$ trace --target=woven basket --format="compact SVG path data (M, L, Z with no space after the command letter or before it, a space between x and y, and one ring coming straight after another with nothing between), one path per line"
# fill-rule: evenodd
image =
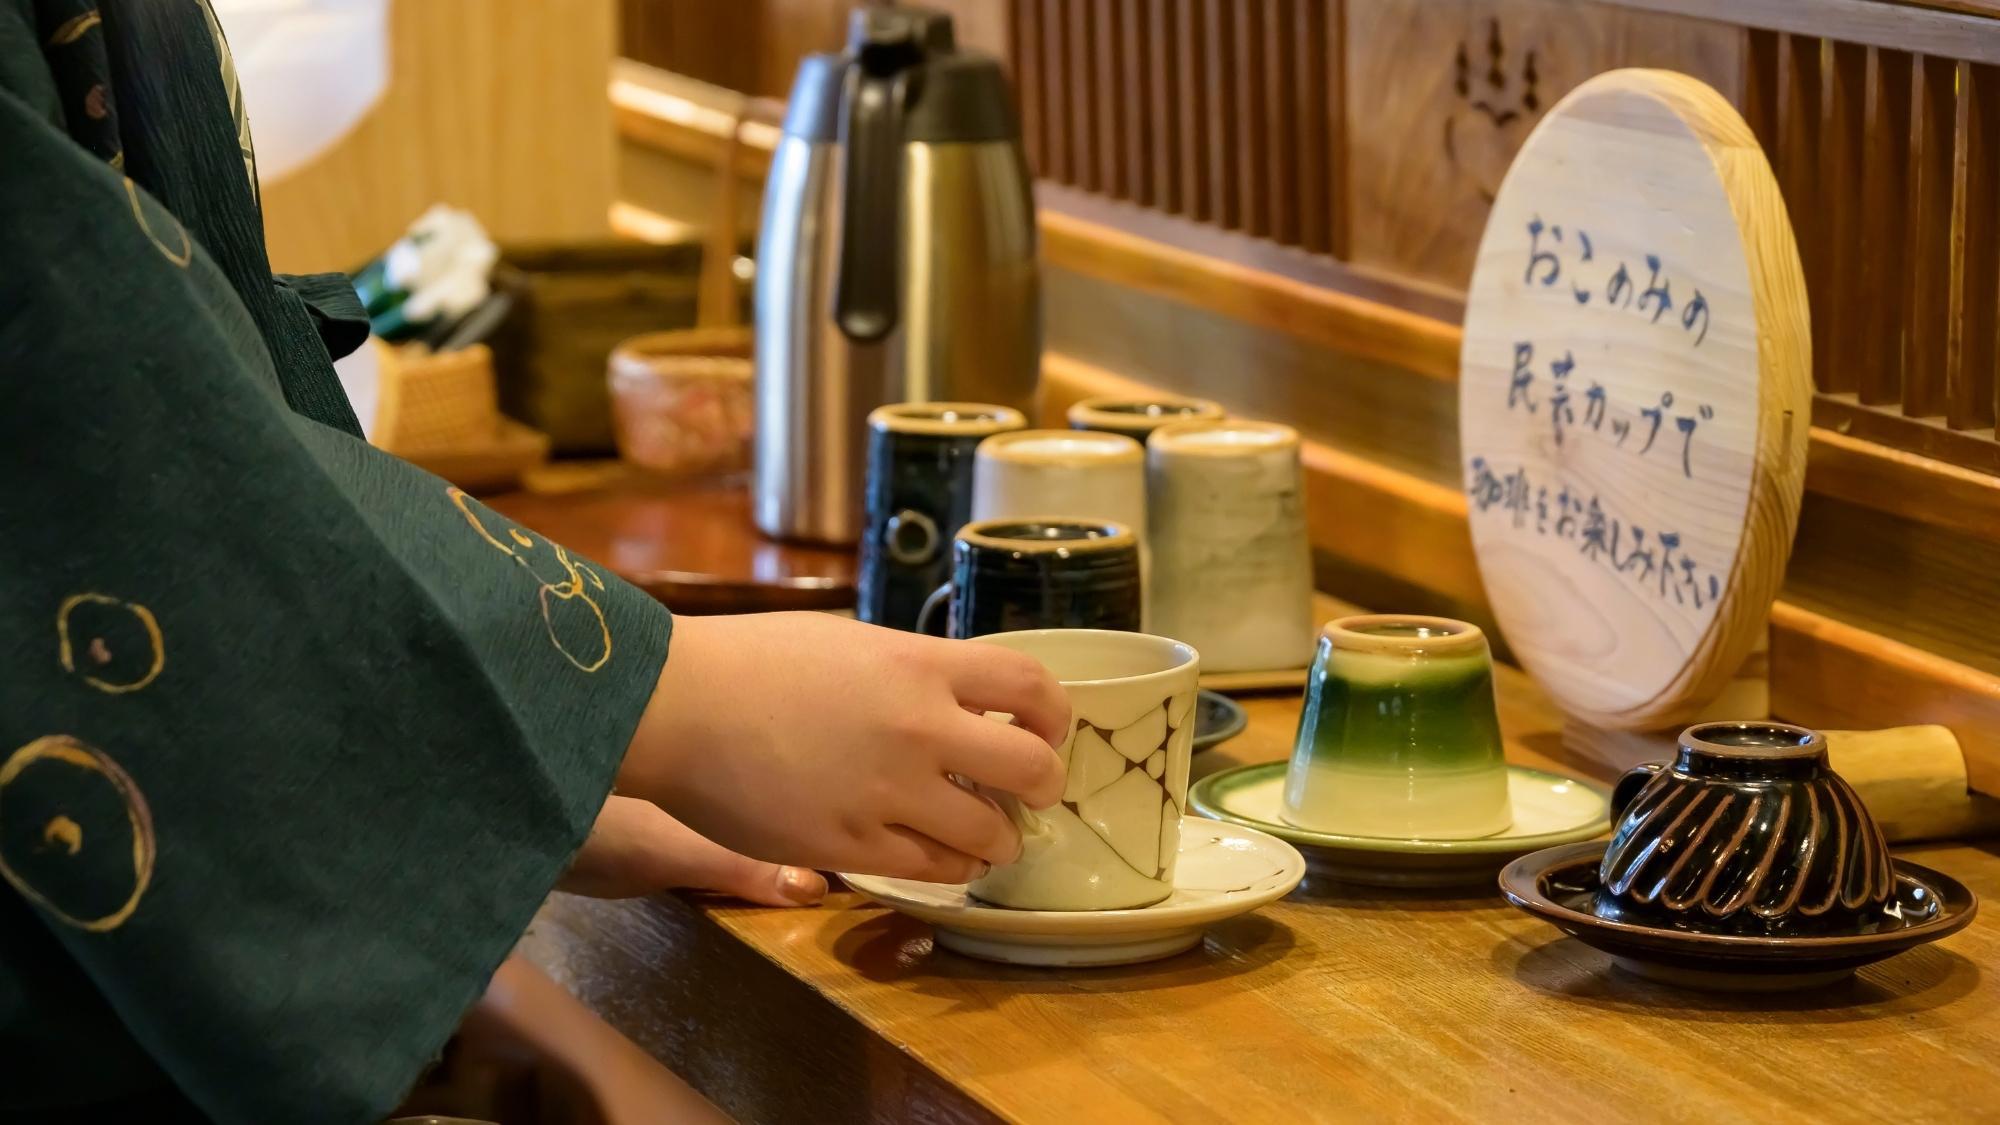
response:
M501 423L490 350L483 344L445 353L429 354L376 342L380 357L379 396L373 441L380 447L404 457L489 447L499 438Z
M502 415L498 407L491 353L484 344L444 353L430 353L417 348L391 346L378 341L379 395L371 441L379 447L469 490L510 486L527 470L546 461L550 443L546 435Z

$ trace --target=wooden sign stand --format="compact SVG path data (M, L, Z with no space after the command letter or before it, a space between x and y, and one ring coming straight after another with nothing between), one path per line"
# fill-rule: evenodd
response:
M1606 729L1570 715L1566 717L1562 733L1562 745L1565 755L1574 760L1601 764L1607 772L1620 773L1644 762L1671 760L1676 753L1679 733L1689 724L1714 720L1766 718L1770 716L1770 691L1767 631L1765 640L1760 641L1716 697L1693 712L1684 721L1644 730Z
M1511 648L1567 716L1562 745L1569 756L1617 770L1674 757L1679 731L1694 721L1769 717L1769 612L1786 568L1802 495L1811 405L1809 314L1796 244L1771 167L1746 123L1722 95L1692 77L1661 71L1623 69L1582 84L1550 111L1523 146L1495 199L1468 290L1460 385L1460 430L1472 539L1493 611ZM1864 791L1891 840L1970 834L2000 826L2000 802L1970 796L1956 738L1942 726L1827 733L1833 765Z
M1468 291L1460 384L1460 433L1472 537L1490 602L1509 645L1567 715L1600 731L1673 731L1700 715L1766 713L1762 651L1801 503L1811 401L1809 313L1797 249L1776 181L1748 125L1722 95L1692 77L1663 71L1623 70L1600 75L1574 90L1544 118L1524 145L1496 197Z

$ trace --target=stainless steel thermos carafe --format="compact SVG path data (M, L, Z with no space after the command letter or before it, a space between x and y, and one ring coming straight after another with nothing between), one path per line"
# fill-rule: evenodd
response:
M957 48L948 16L920 9L872 7L855 11L845 53L809 57L800 67L766 185L756 284L756 445L753 498L755 524L774 537L837 544L854 543L860 535L867 414L874 407L895 401L956 400L996 403L1032 412L1042 345L1034 209L1018 126L1001 65L990 56Z

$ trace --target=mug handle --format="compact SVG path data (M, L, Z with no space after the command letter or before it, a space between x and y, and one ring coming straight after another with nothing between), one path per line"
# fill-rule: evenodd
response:
M951 583L948 581L935 589L926 599L917 616L915 632L943 638L948 635L947 630L932 631L930 624L938 608L948 600L951 593Z
M1614 786L1610 802L1610 817L1614 822L1621 818L1625 810L1650 781L1667 768L1667 762L1647 762L1636 766L1625 774Z

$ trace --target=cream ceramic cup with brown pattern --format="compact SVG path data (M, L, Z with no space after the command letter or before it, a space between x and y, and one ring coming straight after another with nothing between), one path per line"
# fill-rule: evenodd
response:
M1068 771L1068 783L1059 806L1036 813L1008 797L995 797L1023 831L1023 854L1014 864L998 867L968 887L970 895L992 904L1021 909L1071 911L1122 909L1153 905L1171 896L1191 759L1199 670L1199 654L1184 643L1153 635L1109 630L1046 629L988 635L972 642L1009 648L1036 658L1061 682L1072 708L1070 731L1058 751Z

